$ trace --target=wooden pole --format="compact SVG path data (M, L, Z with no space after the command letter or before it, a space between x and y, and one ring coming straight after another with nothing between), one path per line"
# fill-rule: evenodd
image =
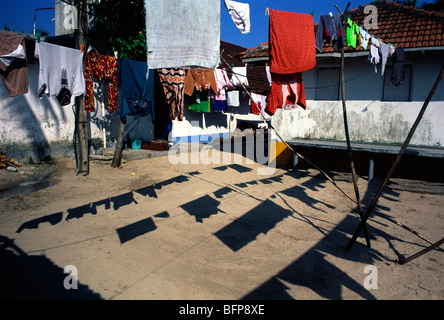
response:
M343 117L345 133L347 146L348 154L352 176L353 184L355 192L356 201L358 208L359 216L363 219L363 212L360 197L356 174L351 146L350 139L348 124L345 91L345 62L344 45L342 45L341 52L341 81L342 99ZM368 247L370 247L370 241L367 229L364 225L364 234L366 241ZM345 17L336 5L336 7L341 13L341 19L344 27L345 25ZM350 3L347 7L346 12Z
M330 176L318 166L314 163L299 153L293 148L281 137L279 133L270 122L270 126L274 131L280 140L298 157L302 159L315 168L330 182L347 198L356 204L357 204L357 201L351 197L351 196L338 186ZM417 236L427 242L433 245L433 242L420 234L416 231L401 223L392 218L380 213L375 212L375 214L401 227ZM242 85L244 89L251 98L250 94L246 87L242 84L238 77L238 80ZM227 66L227 67L231 69L231 67L225 60L221 55L222 60ZM366 205L362 205L363 208L366 208ZM257 108L259 109L255 102L254 102ZM443 250L437 248L441 251Z
M370 216L376 205L379 198L386 187L401 159L404 154L407 147L426 110L428 105L432 98L442 79L444 72L444 65L443 65L437 79L421 109L403 145L402 146L400 151L386 177L372 201L359 225L357 229L353 235L346 248L347 251L351 250L351 248L356 241L358 235L364 226L367 220Z
M430 246L411 256L406 258L400 258L398 262L401 264L405 264L419 257L436 248L437 248L444 243L444 238Z
M78 144L76 143L77 151L77 159L78 169L77 174L82 173L85 175L89 175L89 157L88 134L88 118L85 106L85 96L76 97L76 135ZM78 22L79 29L77 39L77 48L84 51L86 44L87 23L86 10L86 0L78 0L77 6L78 8L79 24Z

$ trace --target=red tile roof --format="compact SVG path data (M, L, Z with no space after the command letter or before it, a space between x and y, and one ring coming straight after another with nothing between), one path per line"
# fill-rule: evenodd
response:
M444 13L438 13L430 11L426 11L408 6L395 3L391 1L373 1L367 5L373 5L377 8L378 20L378 29L368 30L368 32L386 43L392 43L395 47L406 48L420 48L427 47L444 46ZM365 4L355 9L347 11L345 15L350 17L358 26L363 26L367 14L364 14ZM249 58L268 57L268 42L256 47L248 50L243 59ZM323 53L335 52L331 45L324 43ZM354 49L346 46L345 52L362 51L361 47ZM315 33L317 28L317 24L315 24Z

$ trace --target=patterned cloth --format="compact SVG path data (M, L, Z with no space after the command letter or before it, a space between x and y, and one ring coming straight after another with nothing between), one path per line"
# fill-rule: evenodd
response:
M117 96L118 68L117 67L118 62L116 58L110 56L102 55L95 53L87 53L85 60L85 81L86 85L85 108L88 112L92 112L95 110L93 90L93 79L96 78L99 80L108 80L108 112L116 112Z
M163 68L158 70L159 78L161 83L164 90L165 98L166 102L170 107L170 118L173 120L177 119L182 122L183 118L183 104L185 83L186 75L186 71L181 68Z

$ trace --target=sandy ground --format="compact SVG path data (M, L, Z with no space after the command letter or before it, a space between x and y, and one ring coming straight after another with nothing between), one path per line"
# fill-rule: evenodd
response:
M25 165L15 173L0 171L0 275L1 299L73 299L226 300L249 299L271 300L338 299L427 299L440 300L444 298L444 252L434 250L404 265L397 262L400 256L409 256L427 247L428 243L404 229L378 216L372 216L367 226L372 241L369 249L361 236L349 253L344 249L359 224L356 205L315 170L300 170L276 169L272 175L259 175L261 165L243 160L241 164L170 164L167 156L127 162L116 170L107 164L91 163L89 176L75 175L75 161L68 158L49 164ZM395 218L434 242L443 238L444 214L444 197L440 194L422 193L388 189L378 203L378 211ZM361 176L359 186L364 205L368 205L381 182L375 179L370 184ZM337 186L354 196L353 186L348 175L334 175ZM78 283L77 289L64 289L77 283L70 277L76 274ZM15 194L24 189L28 194Z

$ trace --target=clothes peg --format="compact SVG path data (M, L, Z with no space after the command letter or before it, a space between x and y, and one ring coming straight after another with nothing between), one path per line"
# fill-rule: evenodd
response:
M329 14L332 18L333 16L332 12L329 12Z
M36 40L38 44L40 41L41 35L42 34L38 32L36 35Z
M265 15L269 15L269 8L266 8L265 11Z
M310 10L310 15L313 16L314 16L314 10Z

